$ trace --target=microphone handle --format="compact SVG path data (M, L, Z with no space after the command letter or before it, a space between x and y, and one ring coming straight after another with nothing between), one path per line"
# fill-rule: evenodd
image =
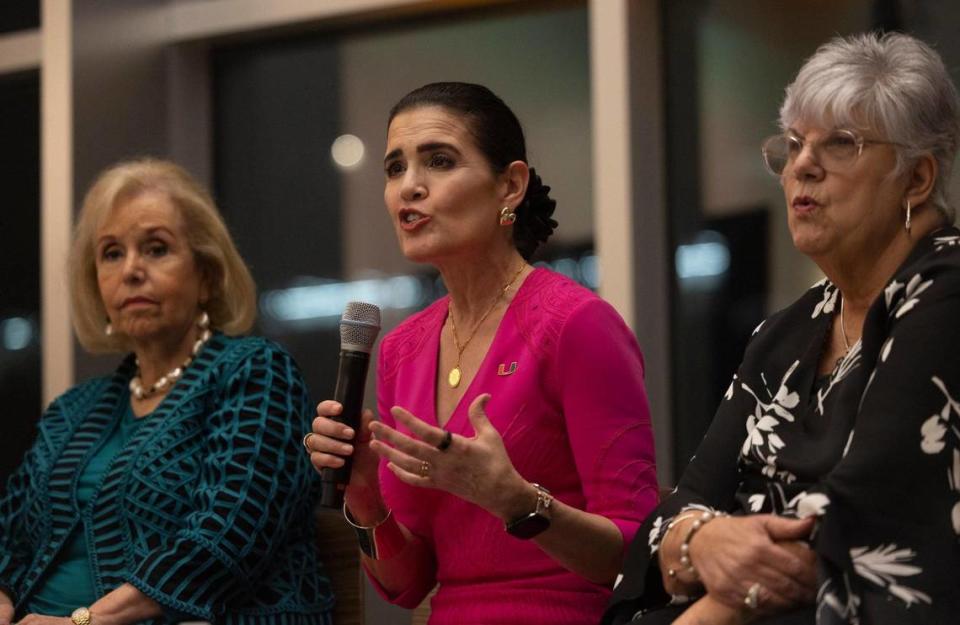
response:
M333 398L343 406L340 414L331 418L336 421L347 425L355 431L357 439L360 435L361 417L363 407L365 384L370 358L369 353L347 350L340 350L336 389ZM344 458L345 462L343 466L338 468L324 468L321 472L321 506L339 510L343 505L345 488L349 484L352 465L352 455Z

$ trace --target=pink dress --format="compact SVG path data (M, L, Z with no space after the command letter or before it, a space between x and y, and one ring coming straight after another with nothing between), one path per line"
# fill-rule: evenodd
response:
M654 447L640 351L633 335L612 307L588 290L554 272L538 268L527 277L506 312L478 372L445 427L466 437L474 434L466 412L474 397L486 391L492 395L486 411L503 440L514 466L526 480L541 484L565 504L610 518L622 532L624 549L657 500ZM533 542L508 536L501 521L484 510L445 492L405 485L381 463L380 474L384 498L398 520L427 543L434 555L434 566L410 575L407 587L393 596L377 586L384 599L408 608L416 607L438 582L439 588L431 603L431 624L516 625L597 623L611 591L563 568ZM446 296L404 322L383 339L378 362L378 405L381 420L397 428L388 408L400 405L430 424L437 425L435 395L440 333L449 308Z

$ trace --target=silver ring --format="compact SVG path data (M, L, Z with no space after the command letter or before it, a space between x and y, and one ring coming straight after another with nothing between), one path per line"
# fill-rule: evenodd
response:
M422 461L419 468L419 475L424 478L429 477L430 465L428 461Z
M309 437L313 435L313 432L309 432L305 434L302 440L302 443L307 453L310 454L314 451L309 447L308 442Z
M759 594L762 587L760 583L756 582L750 586L744 599L744 605L751 610L756 610L759 606Z

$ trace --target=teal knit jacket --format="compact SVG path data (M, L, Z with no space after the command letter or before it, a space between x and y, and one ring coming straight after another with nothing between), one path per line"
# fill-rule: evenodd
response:
M218 334L209 341L171 391L111 463L90 504L78 510L75 498L76 481L83 465L124 412L129 401L128 384L136 369L133 356L126 358L114 375L81 383L55 400L40 419L37 439L10 480L0 504L0 586L13 596L20 617L27 599L77 525L87 536L95 585L100 596L127 582L162 605L166 614L155 622L202 620L229 625L300 625L329 623L332 595L317 558L312 511L318 481L300 442L309 425L310 403L296 363L281 347L261 338L231 338Z

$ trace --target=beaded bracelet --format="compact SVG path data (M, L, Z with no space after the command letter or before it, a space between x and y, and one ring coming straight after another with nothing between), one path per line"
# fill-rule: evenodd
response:
M691 560L689 550L690 543L693 537L704 525L717 518L728 516L725 512L710 509L702 512L699 517L691 525L680 546L680 563L688 568L687 570L695 580L699 580L699 575Z
M664 543L669 533L680 523L696 516L697 512L689 512L685 513L682 511L671 520L662 534L659 541L660 545ZM672 578L676 578L677 574L676 570L670 567L667 572L668 576Z

